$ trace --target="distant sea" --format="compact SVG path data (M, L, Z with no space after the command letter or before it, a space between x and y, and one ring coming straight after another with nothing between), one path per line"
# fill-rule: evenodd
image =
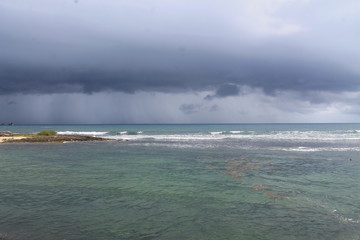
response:
M360 240L360 124L197 124L193 125L26 125L0 126L0 131L11 131L17 133L35 133L45 129L55 130L60 134L74 134L96 136L123 141L50 143L46 144L0 144L0 239L37 239L68 240L83 239L170 240L174 239L219 240L307 240L311 239L324 240Z

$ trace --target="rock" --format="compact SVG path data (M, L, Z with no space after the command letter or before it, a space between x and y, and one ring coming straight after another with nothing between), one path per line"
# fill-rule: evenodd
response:
M267 191L266 193L265 191L265 196L269 198L272 198L276 200L290 200L290 197L286 196L281 193L271 192L273 191Z
M262 184L258 185L255 185L251 186L251 189L258 191L262 191L266 190L266 186Z
M9 131L0 131L0 137L5 137L14 135L13 134L13 133Z
M88 136L72 135L57 135L53 136L40 136L28 137L20 139L9 139L4 142L11 143L51 143L49 142L56 143L68 142L79 141L108 141L109 139Z

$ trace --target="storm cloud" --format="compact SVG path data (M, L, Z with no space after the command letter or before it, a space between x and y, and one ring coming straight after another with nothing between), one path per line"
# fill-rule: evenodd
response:
M271 61L248 59L249 60L224 59L220 61L218 57L213 61L202 60L195 57L190 57L181 61L173 61L173 67L141 67L142 61L138 61L138 70L135 66L124 67L119 64L119 69L105 69L100 66L94 67L85 66L85 67L67 66L60 68L52 66L30 66L2 64L0 72L0 94L19 93L54 93L79 92L90 93L110 90L131 93L138 91L149 91L170 92L194 90L203 90L216 89L216 96L223 97L240 93L234 84L262 88L267 94L279 90L312 91L312 90L339 91L359 90L360 83L358 74L346 70L341 66L324 62L314 62L310 60L283 62L276 60ZM193 64L199 67L194 69ZM191 67L189 62L193 62Z
M212 106L225 111L225 99L237 97L249 100L254 93L258 93L258 100L290 96L295 101L309 102L318 106L336 101L330 96L360 92L360 31L356 30L360 23L360 3L354 0L334 1L293 0L191 1L140 0L136 1L65 0L59 1L31 0L26 1L4 0L0 4L0 96L7 99L13 96L42 96L75 94L78 98L104 93L124 96L128 94L139 96L156 93L165 94L174 104L174 109L186 115L203 115L205 120ZM176 94L184 96L190 94L198 97L193 102L172 100ZM275 104L274 109L288 110ZM15 99L7 101L19 102Z

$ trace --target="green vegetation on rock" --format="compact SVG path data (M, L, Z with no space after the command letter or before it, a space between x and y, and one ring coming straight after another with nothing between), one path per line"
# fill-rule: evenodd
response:
M52 130L44 130L40 132L36 135L41 136L54 136L58 133L56 131Z

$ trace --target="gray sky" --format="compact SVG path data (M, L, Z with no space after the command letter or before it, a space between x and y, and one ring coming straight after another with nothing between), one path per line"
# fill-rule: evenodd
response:
M360 106L360 2L356 0L195 0L16 0L0 0L0 122L35 123L126 123L275 122L359 122Z

